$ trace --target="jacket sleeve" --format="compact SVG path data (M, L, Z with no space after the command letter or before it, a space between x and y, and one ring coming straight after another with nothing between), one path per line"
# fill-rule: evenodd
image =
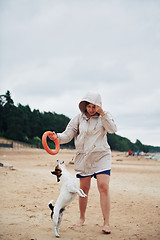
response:
M108 112L107 111L103 117L101 117L102 124L104 128L105 128L108 133L115 133L117 131L117 127L110 113Z
M69 142L78 134L79 128L79 115L77 115L77 116L72 119L71 119L66 128L64 132L60 133L57 133L58 139L60 144L64 144Z

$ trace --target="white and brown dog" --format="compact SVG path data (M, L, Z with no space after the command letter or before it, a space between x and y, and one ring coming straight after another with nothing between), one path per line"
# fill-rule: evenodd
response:
M59 182L61 177L62 182L62 186L59 197L58 198L55 204L55 206L52 205L53 201L53 200L50 201L48 205L52 212L51 215L51 217L53 221L54 232L56 237L60 237L59 232L59 226L60 226L63 214L64 211L66 206L75 198L77 194L81 197L87 197L87 196L83 191L83 190L78 187L78 184L76 178L74 178L70 172L66 170L65 164L63 161L61 164L59 160L57 160L57 166L55 167L55 171L52 171L51 173L57 176L57 181Z

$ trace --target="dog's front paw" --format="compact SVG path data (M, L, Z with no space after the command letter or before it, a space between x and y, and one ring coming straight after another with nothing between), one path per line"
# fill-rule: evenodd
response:
M85 194L83 194L80 196L84 198L88 196L84 193Z
M84 197L88 197L87 196L82 189L78 189L80 190L79 193L80 196L86 198Z

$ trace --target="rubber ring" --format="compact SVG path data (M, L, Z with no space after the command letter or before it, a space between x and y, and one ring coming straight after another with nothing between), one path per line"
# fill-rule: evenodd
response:
M56 136L57 137L56 135L56 134L50 131L47 131L43 134L42 139L42 144L44 148L48 153L52 155L56 155L59 151L60 145L58 139L59 138L54 139L54 141L52 138L52 136ZM51 150L48 146L47 141L47 137L49 137L49 138L55 142L55 150Z

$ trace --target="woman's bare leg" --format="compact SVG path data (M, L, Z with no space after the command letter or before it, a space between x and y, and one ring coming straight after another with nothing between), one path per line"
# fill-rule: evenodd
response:
M84 192L87 196L86 198L80 197L79 198L79 203L80 215L80 219L78 223L77 225L76 223L76 226L80 226L80 227L84 224L85 220L85 214L87 206L88 198L89 188L90 190L91 177L86 177L84 178L80 178L80 187Z
M106 174L99 174L95 177L97 177L97 183L98 189L100 193L100 200L101 208L104 220L104 224L102 230L105 233L110 233L109 221L110 211L110 203L109 186L110 176Z

